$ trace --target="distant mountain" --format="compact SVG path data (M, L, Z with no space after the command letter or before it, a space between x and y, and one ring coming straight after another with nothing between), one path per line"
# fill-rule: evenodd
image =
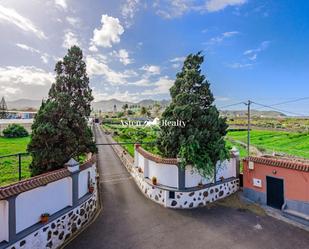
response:
M283 117L288 117L283 113L275 111L267 111L251 110L251 117L270 117L274 118ZM220 110L221 115L229 117L247 117L247 111L243 110L234 110L236 111L228 110Z
M20 100L11 101L7 101L7 106L9 110L15 109L20 110L25 110L31 108L38 110L41 105L42 101L43 100L39 100L23 99L18 99Z
M100 110L104 112L111 111L113 111L114 107L115 104L118 112L119 111L121 110L124 104L133 105L146 106L146 107L154 105L155 103L159 103L162 107L166 107L169 103L170 101L166 100L156 101L157 100L147 99L143 100L136 103L132 102L125 101L121 101L116 99L112 99L108 100L104 100L96 102L93 102L92 105L93 109L97 111ZM6 102L9 110L15 109L18 110L26 110L30 108L32 108L38 110L41 105L42 101L42 100L20 99L18 100L12 101L8 101Z
M95 111L99 111L100 110L104 112L106 112L113 111L114 107L115 104L116 106L117 111L119 111L121 110L123 105L128 104L128 106L135 105L144 106L146 107L154 105L156 103L160 104L162 107L166 107L169 103L171 101L165 100L161 100L159 101L150 99L142 100L138 102L132 102L122 101L115 99L112 99L108 100L104 100L92 103L92 106Z
M170 102L169 100L161 100L159 101L151 99L146 99L135 103L133 102L123 101L116 99L111 99L109 100L104 100L92 103L92 108L96 111L102 110L100 111L106 112L113 111L115 104L118 111L122 110L122 106L125 104L128 104L128 106L135 105L144 106L146 107L154 105L156 103L160 104L163 108L167 106ZM38 110L43 100L19 99L14 101L7 101L7 105L9 110L15 109L20 110L26 110L32 108ZM285 117L287 116L283 113L275 111L267 111L251 110L251 117L274 117L276 118L281 117ZM220 110L221 115L229 117L247 117L247 110Z

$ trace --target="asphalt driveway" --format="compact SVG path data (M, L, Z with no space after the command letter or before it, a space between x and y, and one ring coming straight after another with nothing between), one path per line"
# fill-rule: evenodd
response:
M176 210L166 209L144 197L110 146L99 146L99 154L98 163L101 176L101 194L103 201L103 209L96 221L65 248L69 249L155 249L159 248L164 249L267 249L309 249L309 233L305 231L268 216L259 216L250 212L222 206L205 207L191 210ZM102 131L96 128L97 143L107 142Z

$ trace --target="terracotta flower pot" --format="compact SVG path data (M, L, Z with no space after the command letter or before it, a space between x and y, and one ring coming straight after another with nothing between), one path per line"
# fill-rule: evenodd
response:
M94 186L89 186L88 189L89 193L93 193L94 191Z
M41 223L44 224L48 223L49 217L49 215L41 215L40 220Z
M157 185L157 178L156 177L152 177L152 183L153 185Z

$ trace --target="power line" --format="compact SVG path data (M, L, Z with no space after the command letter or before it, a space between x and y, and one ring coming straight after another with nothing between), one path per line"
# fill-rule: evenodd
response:
M242 104L245 104L244 100L243 102L240 102L236 103L223 106L217 108L220 109L230 107Z
M261 104L253 101L251 102L255 104L263 107L272 109L278 111L287 113L298 116L308 116L303 114L298 113L285 110L277 108L274 107L270 105L267 105Z
M281 102L269 105L269 106L273 107L274 106L282 105L284 104L293 103L305 100L309 100L309 97L301 97L303 98L299 98L292 100ZM260 109L262 108L257 108Z

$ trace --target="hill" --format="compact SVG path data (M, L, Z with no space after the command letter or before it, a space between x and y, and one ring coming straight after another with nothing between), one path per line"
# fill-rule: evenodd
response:
M122 101L115 99L112 99L108 100L104 100L96 102L92 102L94 103L92 105L94 110L96 111L100 110L104 112L113 111L114 107L115 104L116 106L117 111L120 111L122 107L124 104L133 105L145 106L146 107L154 105L155 103L159 103L162 107L166 107L169 103L169 101L165 100L161 100L159 101L150 99L142 100L138 102L132 102Z
M283 113L275 111L267 111L251 110L251 117L268 118L276 118L283 117L281 118L288 117ZM221 115L228 117L247 117L247 111L245 110L224 110L220 110Z
M167 100L155 101L157 100L148 99L142 100L138 102L133 102L123 101L115 99L111 99L109 100L105 100L94 102L92 104L93 109L96 111L100 110L104 112L113 111L115 104L118 111L121 110L122 106L125 104L132 105L147 106L151 106L155 104L155 103L159 103L162 107L166 107L169 103L169 101ZM7 105L9 110L26 110L30 108L32 108L36 110L38 110L42 102L42 100L22 99L18 99L20 100L11 101L7 101Z

